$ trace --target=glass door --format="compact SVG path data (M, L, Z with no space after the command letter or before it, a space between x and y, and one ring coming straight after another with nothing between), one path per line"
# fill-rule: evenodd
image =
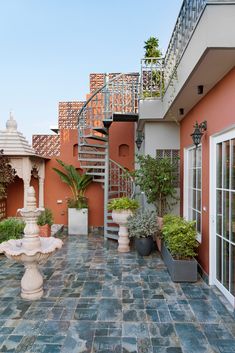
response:
M215 259L216 257L215 266L215 283L234 306L235 288L235 138L232 139L223 140L215 144L216 154L216 163L215 170L216 174L215 183L216 194L215 203L215 252L216 250Z

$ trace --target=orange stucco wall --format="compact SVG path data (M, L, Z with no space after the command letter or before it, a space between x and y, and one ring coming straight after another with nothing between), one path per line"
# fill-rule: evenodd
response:
M199 249L199 261L206 272L209 273L209 191L209 144L210 136L234 124L235 124L235 67L188 113L181 123L181 132L180 136L181 140L181 174L182 178L181 183L181 202L181 212L183 209L183 188L184 148L189 147L193 143L190 135L193 131L193 126L197 120L199 123L207 119L207 130L202 139L202 207L206 207L206 211L202 211L202 242Z
M58 175L53 171L53 167L59 167L55 157L46 162L46 167L45 171L46 175L45 182L45 206L52 209L55 223L67 224L67 199L72 196L67 184L62 183ZM134 123L113 123L110 129L110 156L111 158L130 170L133 169L134 161ZM88 198L89 210L89 226L103 226L103 191L102 184L98 183L92 183L88 188L86 194ZM69 164L72 164L79 169L80 165L78 160L78 156L74 155L74 147L78 142L78 134L76 130L63 129L60 133L61 152L58 158ZM129 155L127 156L120 157L118 152L120 144L127 144L129 147Z
M7 191L7 217L13 217L17 215L17 209L21 208L25 205L23 205L24 195L24 187L23 180L21 179L17 176L14 180L14 182L9 185ZM38 199L38 180L33 177L32 176L30 184L35 188L36 195L37 201Z

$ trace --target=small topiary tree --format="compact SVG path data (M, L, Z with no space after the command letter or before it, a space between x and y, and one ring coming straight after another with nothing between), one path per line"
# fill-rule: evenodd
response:
M177 163L172 163L169 158L163 158L161 159L152 157L149 155L144 156L138 155L137 160L139 167L134 173L135 178L135 182L145 194L148 202L155 205L158 216L162 217L175 204L178 199L176 196L176 190L175 186L177 179L177 172L176 174Z
M0 199L5 198L6 196L6 190L8 185L13 182L16 174L15 170L11 167L9 158L8 157L4 155L4 151L2 150L0 150Z
M146 58L145 63L151 63L151 60L147 58L156 58L156 59L161 57L162 55L161 51L159 48L159 39L155 37L151 36L148 40L143 43L145 43L144 47L145 51L144 57ZM157 60L155 60L154 62L155 64Z

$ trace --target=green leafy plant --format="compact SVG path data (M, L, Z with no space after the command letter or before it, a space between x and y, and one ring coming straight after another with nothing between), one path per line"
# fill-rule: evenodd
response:
M8 185L13 182L16 174L15 170L11 167L9 158L8 157L4 155L3 150L0 150L0 199L6 197L6 190Z
M187 221L182 217L170 215L167 215L163 217L162 237L166 245L172 256L176 259L190 259L197 255L197 251L196 250L199 245L196 239L197 231L196 233L195 221Z
M134 173L135 178L135 182L145 194L148 202L154 204L156 208L158 216L162 216L177 202L176 191L175 186L177 178L177 163L172 163L169 158L154 158L149 155L144 156L138 155L137 160L139 167Z
M138 209L139 208L139 204L137 200L128 198L129 197L122 197L120 198L113 199L109 202L108 206L108 210L129 210L134 211Z
M47 208L45 208L38 217L37 219L37 223L39 226L43 226L47 224L51 226L53 223L53 215L51 210Z
M92 181L92 176L78 172L74 166L72 165L67 164L61 160L57 159L57 161L64 170L64 171L59 170L61 169L53 168L53 169L60 177L62 181L68 185L72 193L73 197L73 198L68 199L68 206L70 207L79 209L84 207L87 208L87 200L84 195L86 190L88 186Z
M145 238L150 236L153 237L156 235L158 229L157 222L157 217L156 212L152 211L144 211L143 213L139 213L139 212L128 218L127 226L129 231L129 237L132 238L132 237L139 238Z
M22 238L23 233L25 225L25 223L23 220L15 218L9 218L2 220L0 223L0 242L6 241L10 239L18 239Z
M159 48L159 39L155 37L151 36L148 40L143 43L145 43L144 47L145 51L144 57L146 58L145 62L147 63L151 63L151 59L148 58L156 58L154 62L152 63L156 63L158 57L159 59L162 55L161 51Z

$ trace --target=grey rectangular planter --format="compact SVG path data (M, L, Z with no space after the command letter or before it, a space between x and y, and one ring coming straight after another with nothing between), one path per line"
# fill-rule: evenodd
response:
M161 254L170 274L171 278L173 282L196 282L197 280L197 262L195 259L189 260L175 260L165 245L162 241Z

